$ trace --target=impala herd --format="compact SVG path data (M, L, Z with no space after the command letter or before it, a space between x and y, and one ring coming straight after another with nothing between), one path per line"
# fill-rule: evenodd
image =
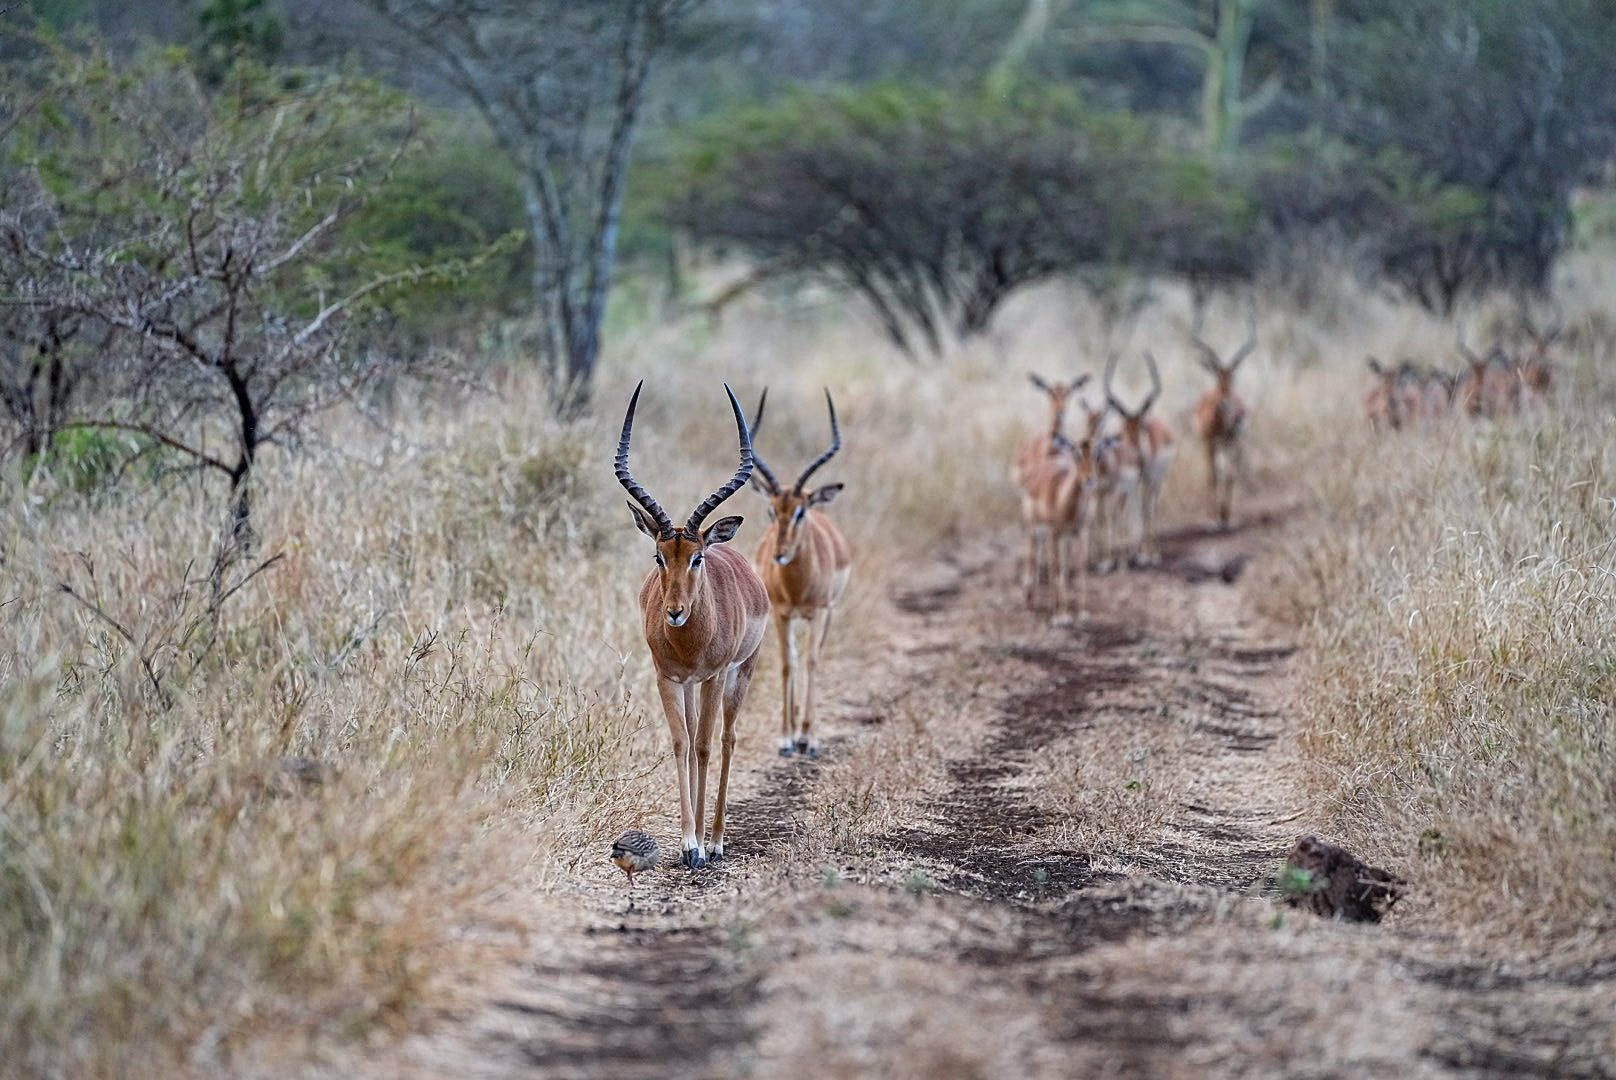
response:
M629 453L640 386L628 402L614 467L638 529L654 542L654 564L638 594L645 632L672 744L679 796L684 864L694 869L723 858L725 808L737 719L772 620L783 664L780 755L818 756L814 716L814 673L851 573L851 547L824 509L843 491L841 482L809 487L811 477L839 452L842 442L834 402L826 391L831 444L786 486L757 454L752 442L765 414L766 390L750 427L735 395L725 386L738 433L739 463L736 472L677 526L629 470ZM1027 546L1020 577L1027 605L1068 620L1068 590L1076 577L1076 617L1082 618L1087 573L1158 564L1155 511L1176 451L1170 426L1154 410L1163 388L1155 357L1142 353L1151 389L1132 409L1112 389L1119 357L1112 354L1105 365L1100 403L1092 407L1081 395L1093 378L1088 373L1067 381L1029 376L1047 402L1046 420L1016 449L1009 476L1020 497ZM1455 374L1424 370L1407 360L1394 369L1369 360L1377 380L1365 403L1375 428L1403 428L1454 415L1502 417L1546 396L1552 381L1550 353L1560 329L1540 332L1528 321L1523 326L1524 347L1511 351L1500 341L1478 356L1459 337L1458 350L1468 366ZM1242 473L1250 411L1235 388L1235 376L1258 345L1254 321L1248 320L1246 340L1227 356L1191 333L1195 359L1213 380L1194 407L1193 426L1204 450L1212 515L1223 530L1232 525L1235 487ZM727 545L743 524L740 516L705 520L749 481L768 502L769 523L750 563ZM722 724L721 753L711 830L706 829L705 806L713 733ZM799 672L798 623L806 624L805 668ZM1066 421L1075 404L1082 416L1070 435Z
M1483 354L1470 349L1461 330L1455 345L1461 364L1456 371L1422 367L1409 358L1392 367L1370 356L1367 363L1376 381L1364 399L1365 413L1375 430L1386 431L1434 426L1456 417L1473 419L1507 417L1538 406L1546 400L1553 386L1552 353L1564 330L1563 319L1541 331L1529 315L1523 314L1513 338L1499 336Z

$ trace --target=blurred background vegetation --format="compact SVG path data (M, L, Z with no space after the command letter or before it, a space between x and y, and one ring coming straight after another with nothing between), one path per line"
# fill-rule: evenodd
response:
M984 327L1015 288L1051 276L1072 276L1102 292L1138 275L1181 277L1201 299L1280 267L1312 266L1318 252L1444 316L1488 290L1541 291L1563 251L1609 234L1616 85L1605 75L1616 44L1616 10L1598 0L988 0L777 3L766 0L625 0L577 5L358 0L30 0L4 14L6 171L64 167L39 159L31 130L52 124L62 68L94 50L117 68L182 55L204 97L274 92L329 96L329 121L360 147L379 137L374 119L346 98L363 81L394 87L415 119L407 147L362 192L320 267L337 275L478 260L448 291L428 285L389 306L389 349L476 340L497 324L524 318L529 351L552 372L558 407L581 405L593 378L609 302L721 303L771 278L828 280L860 296L891 339L908 352L936 354ZM711 256L741 255L752 273L718 297L693 291L689 266Z

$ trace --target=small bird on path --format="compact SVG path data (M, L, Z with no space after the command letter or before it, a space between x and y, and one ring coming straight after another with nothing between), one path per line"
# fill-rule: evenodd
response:
M642 831L634 830L625 833L613 843L610 859L627 874L630 888L633 887L635 874L653 869L657 866L659 852L657 840Z

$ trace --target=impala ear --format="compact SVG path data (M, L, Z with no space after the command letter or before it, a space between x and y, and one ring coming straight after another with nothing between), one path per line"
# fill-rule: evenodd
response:
M743 523L744 518L740 516L730 516L719 520L704 531L701 538L704 547L725 543L734 538Z
M631 501L627 503L632 513L636 525L642 533L654 540L659 539L659 534L655 524L644 510Z
M807 500L809 506L816 506L830 503L838 496L845 486L843 483L835 483L818 487Z
M1053 393L1052 389L1048 383L1041 377L1038 374L1029 372L1028 376L1033 385L1041 391L1047 394Z

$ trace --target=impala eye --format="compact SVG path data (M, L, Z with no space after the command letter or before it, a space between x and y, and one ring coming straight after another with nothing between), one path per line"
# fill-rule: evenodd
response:
M654 560L656 565L661 568L665 568L666 564L664 559L660 552L656 552L654 555Z
M693 555L689 564L692 569L698 568L704 563L704 555L699 552Z
M799 523L803 519L805 512L805 507L799 505L793 513L793 523Z
M772 521L776 520L777 514L773 506L771 505L768 510L769 519Z

